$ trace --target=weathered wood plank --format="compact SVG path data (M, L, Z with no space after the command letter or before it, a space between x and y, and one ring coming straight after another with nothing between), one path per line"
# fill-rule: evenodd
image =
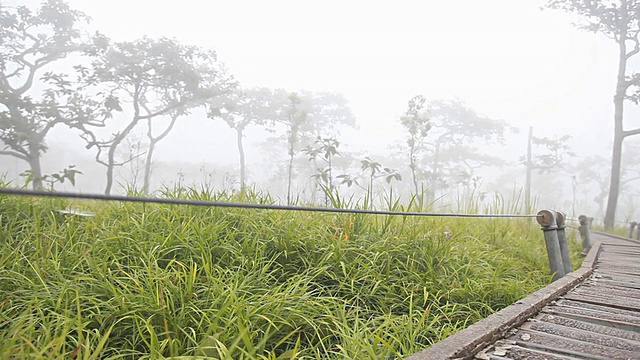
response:
M580 269L555 282L548 287L489 317L417 354L410 356L408 360L435 359L492 359L496 360L519 359L540 359L557 360L581 358L586 359L640 359L640 245L636 242L601 234L592 234L592 239L598 242L595 251L590 252Z

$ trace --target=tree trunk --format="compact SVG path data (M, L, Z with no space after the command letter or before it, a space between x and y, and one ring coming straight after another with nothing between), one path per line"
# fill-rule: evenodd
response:
M291 194L292 178L293 164L295 152L295 148L298 138L298 131L299 127L297 123L291 127L288 138L288 144L289 146L288 153L290 157L288 167L288 175L287 198L287 204L291 206Z
M525 191L525 212L530 213L533 211L531 201L531 187L533 166L532 159L532 151L533 131L533 127L530 127L529 130L527 147L526 168Z
M134 118L134 119L123 131L123 132L115 136L113 141L109 147L107 165L107 171L106 175L107 179L105 189L105 195L110 195L112 189L113 183L115 163L115 154L116 150L119 145L126 137L135 126L138 122L138 118Z
M624 137L616 131L614 137L614 141L612 155L611 177L610 181L609 194L605 215L604 222L605 229L610 229L614 227L616 209L620 186L621 161L622 153L622 144Z
M143 187L143 191L146 195L148 193L150 185L150 178L152 170L153 153L157 143L167 136L174 126L178 117L178 114L171 114L171 121L167 128L158 136L154 138L152 131L152 120L150 117L148 120L148 129L147 136L150 142L149 148L146 159L145 166L144 180Z
M614 139L612 155L612 161L609 194L604 221L605 229L611 229L614 224L620 185L621 162L622 152L622 143L624 139L623 118L624 101L627 88L626 74L627 56L625 40L627 36L627 32L622 32L621 38L618 42L619 48L619 61L617 79L616 92L614 98Z
M115 145L112 145L109 150L108 155L107 165L106 180L105 191L105 195L110 195L112 187L115 163Z
M328 161L328 166L329 170L328 175L328 181L329 189L332 193L333 189L332 172L332 156L333 155L329 154Z
M243 145L243 128L239 126L236 130L237 136L237 146L239 155L240 167L240 180L241 192L243 192L245 188L246 180L246 170L245 157L245 153Z
M415 150L413 146L411 146L410 149L410 166L414 188L414 192L415 196L419 196L418 191L419 193L418 186L416 175L415 153Z
M440 145L440 141L438 140L435 145L433 165L430 177L430 183L427 189L428 201L431 203L435 202L436 194L435 195L437 185L439 168L439 159Z
M30 155L28 158L28 162L30 167L32 180L32 186L33 190L40 190L44 188L43 183L43 176L41 166L41 161L39 151L35 149L35 153L30 151Z
M147 153L145 161L145 168L143 184L143 194L149 194L151 170L154 150L157 140L151 139Z
M292 151L291 150L290 155L288 167L288 176L287 197L287 204L291 206L291 195L292 177L292 173L294 156Z
M368 191L368 195L370 203L371 205L371 201L373 193L373 186L374 174L373 169L370 178L370 182Z

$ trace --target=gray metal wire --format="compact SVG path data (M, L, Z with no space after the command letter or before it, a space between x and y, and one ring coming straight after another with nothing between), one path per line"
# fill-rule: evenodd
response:
M155 203L161 204L184 205L213 207L238 208L268 210L280 210L336 213L364 214L379 215L408 216L439 217L495 218L534 218L538 215L526 214L528 215L516 214L469 214L447 213L410 212L396 211L335 208L301 206L296 206L269 204L263 204L224 202L200 200L145 197L139 197L120 195L88 194L83 193L61 192L56 192L40 190L30 190L0 187L0 194L11 195L18 195L40 197L65 198L128 202Z

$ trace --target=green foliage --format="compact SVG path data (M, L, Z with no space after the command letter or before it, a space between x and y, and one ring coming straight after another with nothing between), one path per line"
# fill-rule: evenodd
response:
M127 359L174 358L247 359L388 359L405 357L514 302L548 283L547 266L541 232L527 220L501 219L453 219L400 216L396 217L119 203L74 202L73 207L90 209L97 216L79 217L55 211L68 206L65 201L2 196L0 202L0 358L64 359L75 358ZM273 202L269 196L245 190L238 197L205 189L165 189L163 196L226 201ZM353 200L334 198L337 206ZM398 211L403 207L389 203Z
M317 185L331 192L335 191L333 175L334 171L333 160L335 156L340 155L338 148L341 144L336 138L332 137L324 138L318 135L314 144L306 147L301 151L309 156L309 161L312 161L317 172L311 176L315 179ZM322 167L318 162L319 158L323 163ZM326 200L328 200L325 195Z
M370 172L368 173L369 181L368 188L366 188L368 197L370 201L372 201L373 193L373 184L374 180L379 178L384 177L387 184L391 184L392 180L402 181L402 176L397 171L387 167L383 167L382 164L374 160L367 156L364 160L361 160L361 170ZM345 178L343 181L350 180Z
M41 176L41 181L49 183L49 189L53 190L56 183L64 183L67 179L72 186L75 186L75 178L77 174L82 174L82 172L76 169L75 170L75 165L69 165L68 167L62 170L57 173L47 174ZM19 175L25 179L25 187L33 182L34 178L32 170L27 170Z

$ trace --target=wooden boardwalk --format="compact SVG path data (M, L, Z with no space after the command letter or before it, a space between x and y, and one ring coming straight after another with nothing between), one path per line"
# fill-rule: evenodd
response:
M495 360L518 359L545 359L549 360L584 359L640 359L640 243L602 234L592 233L591 238L595 244L580 269L573 272L543 289L419 353L409 356L409 360L464 359L490 359Z

